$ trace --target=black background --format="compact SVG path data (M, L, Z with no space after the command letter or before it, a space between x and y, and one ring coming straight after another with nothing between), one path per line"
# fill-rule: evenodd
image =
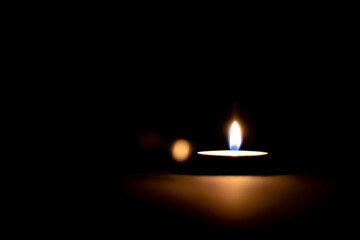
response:
M57 49L60 62L48 63L49 76L55 76L59 80L59 84L46 93L50 97L39 100L43 106L46 99L56 98L54 102L45 102L49 114L41 121L50 130L43 136L54 136L58 141L51 142L48 155L55 159L54 170L63 169L70 172L78 179L71 196L66 198L66 204L61 207L68 214L66 219L75 225L80 221L84 232L91 232L89 226L94 227L101 235L108 230L121 236L123 230L134 231L145 226L125 224L119 227L119 215L131 216L129 212L121 213L117 204L139 204L118 195L113 185L113 179L126 173L163 170L173 163L169 148L175 139L184 138L191 142L195 151L206 150L227 149L227 130L234 118L239 119L245 131L242 149L266 151L279 163L287 166L293 171L319 174L341 181L346 187L337 194L341 203L332 212L339 214L342 206L352 199L356 177L357 87L354 72L354 49L349 43L354 40L352 31L334 23L290 21L290 14L280 17L266 15L262 18L248 16L236 21L236 14L220 21L212 21L198 17L196 21L183 21L186 16L169 21L171 14L161 17L155 14L142 15L143 11L121 17L117 14L82 19L71 27L71 35L56 34L57 42L51 46ZM150 151L143 151L139 145L141 136L148 131L156 132L161 140L160 146ZM137 213L148 215L161 210L140 203ZM277 229L308 221L296 219L294 224L290 222L275 228ZM178 217L169 212L161 212L159 216L166 216L175 221ZM197 230L199 222L190 222L188 226ZM340 230L346 229L347 225L339 225ZM202 231L209 226L199 226Z
M96 80L75 87L77 101L74 107L72 100L68 103L74 115L75 130L81 139L77 145L85 148L84 153L96 151L97 156L90 154L89 163L98 164L98 156L107 156L105 161L111 170L120 169L119 165L146 164L159 158L156 154L168 154L170 145L176 138L185 138L194 144L196 150L227 149L227 130L233 119L239 119L245 130L243 149L268 151L277 158L289 163L325 171L341 168L350 168L354 164L351 153L354 148L352 138L355 128L356 90L346 57L334 52L327 47L312 44L291 46L281 42L268 43L266 48L259 43L239 42L236 49L229 47L219 53L209 47L188 44L184 46L181 42L174 46L156 41L152 44L146 42L152 46L132 45L131 51L124 46L126 54L119 53L120 62L106 54L98 65L85 66L84 71L90 71L89 77ZM162 143L159 152L147 156L143 155L139 144L140 136L147 131L155 132L160 136Z
M111 79L110 83L96 82L81 98L82 105L74 110L75 117L80 112L80 121L76 123L75 131L79 136L73 148L81 151L74 161L80 161L79 170L94 180L89 183L88 178L84 178L80 189L85 188L91 193L91 204L84 211L96 228L117 235L145 231L156 235L163 226L175 234L181 234L171 223L186 223L183 229L184 233L204 233L205 237L215 231L224 236L237 230L215 229L209 230L210 226L163 209L120 195L114 183L117 176L127 173L166 171L174 162L170 154L170 147L175 139L184 138L191 142L195 151L204 150L227 149L227 130L234 117L239 119L245 131L243 149L267 151L276 163L295 172L313 173L340 181L341 186L332 198L323 203L322 208L315 210L303 218L295 218L277 225L254 229L241 229L241 232L277 233L285 227L288 234L301 231L305 234L312 232L321 233L330 226L342 235L354 231L354 226L338 219L350 219L356 205L353 196L356 174L356 158L354 144L356 92L347 73L346 64L337 60L341 57L314 59L313 52L317 52L317 47L313 46L305 52L294 49L286 54L274 45L276 51L266 52L257 44L250 51L245 43L242 53L232 52L231 48L222 53L213 53L212 49L203 50L194 57L197 47L193 46L184 52L173 48L165 53L157 49L148 53L141 48L127 55L122 63L109 70L105 65L96 76L100 79ZM140 146L141 135L149 131L155 132L161 139L161 145L149 151L143 151ZM146 218L155 215L159 217L137 222L136 217ZM132 210L126 211L125 204ZM194 151L191 158L197 157ZM95 210L87 211L96 205Z

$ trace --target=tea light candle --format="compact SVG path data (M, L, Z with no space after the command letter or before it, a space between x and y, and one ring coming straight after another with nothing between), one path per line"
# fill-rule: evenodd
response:
M240 147L242 142L242 137L241 130L239 124L235 121L234 121L230 129L229 138L229 146L230 150L222 150L202 151L198 152L198 154L203 155L213 156L230 157L246 157L259 156L266 155L269 153L260 151L255 151L239 150Z

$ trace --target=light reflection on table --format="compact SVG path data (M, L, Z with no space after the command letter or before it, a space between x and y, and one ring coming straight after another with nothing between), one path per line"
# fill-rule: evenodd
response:
M164 208L184 213L199 220L218 225L247 227L252 226L256 226L288 219L295 216L303 214L309 211L320 204L330 193L335 183L329 179L306 175L297 174L264 176L229 176L221 175L217 176L201 175L161 174L127 174L121 179L120 184L122 191L129 195L143 200Z

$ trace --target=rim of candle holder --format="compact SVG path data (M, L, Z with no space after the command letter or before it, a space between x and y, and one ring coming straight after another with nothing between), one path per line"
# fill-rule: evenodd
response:
M200 155L208 156L221 157L237 158L246 157L259 157L268 155L268 152L259 151L245 150L210 150L208 151L202 151L196 152Z

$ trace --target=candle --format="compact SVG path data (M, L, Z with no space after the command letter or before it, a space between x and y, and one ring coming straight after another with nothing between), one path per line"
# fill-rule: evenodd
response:
M230 157L244 157L261 156L269 154L267 152L257 151L239 150L242 143L242 136L241 129L239 125L236 121L234 121L230 129L229 136L229 146L230 150L220 150L206 151L202 151L198 152L198 154L203 155L213 156Z

